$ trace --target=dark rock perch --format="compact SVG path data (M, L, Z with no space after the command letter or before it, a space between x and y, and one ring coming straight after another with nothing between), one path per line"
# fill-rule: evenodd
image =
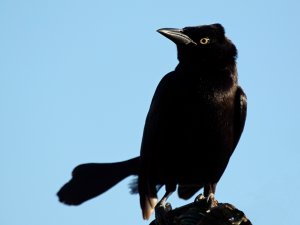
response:
M169 210L162 207L161 208L157 208L155 213L156 219L151 222L150 225L253 225L247 217L246 217L244 213L232 205L228 203L218 203L217 207L210 208L208 203L206 199L201 200L197 199L194 202L172 210L170 205L166 206Z

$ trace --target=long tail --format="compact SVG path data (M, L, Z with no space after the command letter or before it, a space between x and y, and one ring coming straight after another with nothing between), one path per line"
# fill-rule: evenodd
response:
M120 162L112 163L94 163L82 164L76 167L75 168L72 173L72 179L68 182L58 191L57 195L60 201L66 204L71 205L78 205L105 192L106 191L125 178L131 175L138 175L140 158L136 157L129 160Z

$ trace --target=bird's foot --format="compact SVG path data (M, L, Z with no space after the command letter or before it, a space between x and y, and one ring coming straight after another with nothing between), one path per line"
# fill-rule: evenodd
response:
M168 217L167 218L167 213L172 210L171 204L169 203L163 202L165 201L160 201L155 207L155 212L156 224L159 225L165 225L169 224Z
M209 203L209 209L208 211L210 211L210 209L211 209L218 206L218 201L216 199L214 194L212 193L210 193L207 198L207 200L206 198L208 205Z
M203 194L199 194L195 199L194 201L197 202L201 201L206 199Z
M211 208L217 207L218 205L218 201L216 199L214 194L212 193L211 193L207 196L209 197L206 197L202 194L198 195L195 199L195 202L205 201L206 202L208 206L208 210L207 211L209 212Z

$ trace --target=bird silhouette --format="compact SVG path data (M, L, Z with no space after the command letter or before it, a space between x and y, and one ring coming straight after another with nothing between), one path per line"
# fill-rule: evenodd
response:
M106 163L91 163L79 165L73 170L71 180L62 187L57 194L61 202L70 205L78 205L85 201L97 196L109 189L123 179L131 175L137 175L137 181L131 184L132 192L139 193L143 217L148 220L157 205L164 206L168 197L178 188L178 194L180 198L187 199L204 187L204 197L211 201L212 207L216 200L214 196L217 184L226 168L232 154L237 145L244 128L246 118L247 104L246 95L238 84L236 63L237 53L236 47L225 35L224 27L220 24L207 25L186 27L182 29L164 28L157 31L174 42L177 46L178 58L179 63L175 69L163 77L156 89L146 118L140 152L140 156L122 162ZM165 186L165 196L158 202L157 193L161 186Z

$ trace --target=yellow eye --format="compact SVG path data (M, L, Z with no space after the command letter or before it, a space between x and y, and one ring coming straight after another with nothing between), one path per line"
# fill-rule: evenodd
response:
M200 39L200 44L205 45L210 43L210 39L207 37L203 38Z

